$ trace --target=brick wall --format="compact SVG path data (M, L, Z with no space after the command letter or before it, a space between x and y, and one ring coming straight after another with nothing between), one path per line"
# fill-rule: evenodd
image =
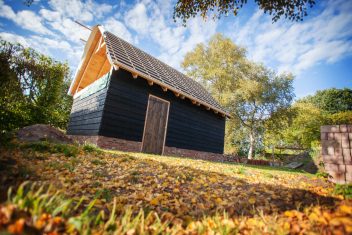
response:
M141 142L124 140L123 139L115 138L100 136L90 136L70 135L69 137L81 144L84 144L85 142L94 144L100 147L100 148L117 150L131 152L140 152L141 148ZM172 147L165 146L164 151L164 155L182 157L186 157L195 159L199 159L212 161L227 162L231 161L229 157L222 154L213 153L193 150L184 149Z
M344 184L345 183L352 183L352 125L331 125L329 126L321 126L321 133L322 156L325 168L328 174L332 177L331 180L332 182Z

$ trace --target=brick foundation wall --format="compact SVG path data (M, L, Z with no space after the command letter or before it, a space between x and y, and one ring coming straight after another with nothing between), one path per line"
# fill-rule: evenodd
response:
M97 145L98 147L106 149L118 150L122 151L135 152L139 152L141 148L141 142L125 140L121 139L102 136L88 136L72 135L69 137L81 144L85 143L86 142Z
M140 152L141 148L141 142L124 140L122 139L100 136L88 136L70 135L69 137L81 144L84 144L85 142L97 145L101 148L117 150L131 152ZM172 147L165 146L164 151L164 155L172 156L185 157L196 159L199 159L213 161L225 162L229 161L229 157L222 154L213 153L193 150L183 149Z
M321 136L322 152L321 152L325 168L328 174L332 177L331 181L335 183L345 184L346 183L352 183L352 125L332 125L328 126L321 126Z

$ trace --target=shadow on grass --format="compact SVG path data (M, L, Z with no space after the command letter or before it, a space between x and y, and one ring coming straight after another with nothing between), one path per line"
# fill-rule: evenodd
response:
M126 206L130 206L137 213L141 208L146 211L152 210L161 213L168 212L180 218L190 217L197 220L205 215L214 215L218 212L225 211L232 217L244 215L251 216L261 211L266 215L294 209L302 210L307 207L317 205L331 207L339 200L335 198L321 195L311 191L295 188L291 188L278 184L252 183L245 180L217 172L207 171L186 166L168 165L156 160L133 157L134 154L126 154L111 156L99 156L109 164L103 166L95 164L86 156L78 156L82 161L68 176L67 171L59 170L56 174L50 175L44 172L34 172L29 180L40 181L44 179L56 185L62 185L69 197L79 197L84 196L93 199L99 191L106 190L101 195L107 195L111 198L117 197L119 212L121 214ZM35 164L39 170L45 168L44 161L37 158L21 158L18 153L15 158L9 151L2 163L10 162L11 164L22 165ZM5 185L7 179L13 179L12 185L17 181L24 181L16 172L8 171L5 166L1 172L1 182ZM69 182L69 186L64 186L63 182L58 183L64 176ZM96 174L97 168L105 174ZM49 160L55 160L54 156L48 156ZM103 189L101 185L108 185L110 186ZM75 188L81 190L71 190Z

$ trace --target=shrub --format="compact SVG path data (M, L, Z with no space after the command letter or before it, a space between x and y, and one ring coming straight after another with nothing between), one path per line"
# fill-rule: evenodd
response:
M336 184L334 189L334 193L338 195L342 195L345 199L352 199L352 184L348 184L344 185Z

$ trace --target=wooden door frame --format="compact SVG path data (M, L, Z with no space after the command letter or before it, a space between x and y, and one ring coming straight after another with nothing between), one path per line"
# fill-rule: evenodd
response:
M163 155L164 151L166 138L168 123L169 113L170 105L170 101L167 100L151 94L149 94L148 97L148 101L146 113L145 118L143 133L142 141L141 146L141 152L143 151L143 147L145 135L145 131L147 120L149 108L150 98L151 96L155 98L163 101L164 102L168 103L167 114L165 126L164 136L162 152L161 155Z

